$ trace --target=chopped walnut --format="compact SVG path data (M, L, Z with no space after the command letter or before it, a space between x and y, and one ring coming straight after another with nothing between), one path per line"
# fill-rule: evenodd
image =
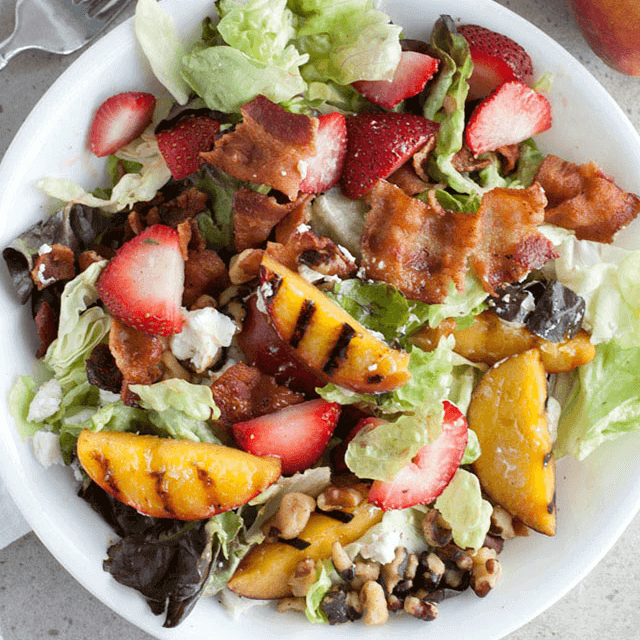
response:
M513 524L513 516L505 509L499 505L495 505L491 517L491 523L490 532L493 534L505 539L511 539L516 536Z
M435 620L438 616L438 606L433 602L423 600L415 596L410 596L404 600L404 610L406 613L422 620L429 621Z
M452 538L452 533L451 528L442 517L440 513L437 509L430 509L423 518L422 523L423 534L428 545L432 547L443 547L451 542Z
M310 558L306 558L298 563L292 576L289 578L288 583L292 590L292 594L296 597L304 597L311 586L317 579L317 575L316 562Z
M380 574L387 593L391 594L396 586L401 580L400 568L406 557L406 549L403 547L398 547L395 549L394 560L381 566Z
M330 486L321 493L317 499L317 505L319 509L323 511L342 510L352 508L357 506L362 502L364 498L361 492L354 488Z
M360 597L364 612L364 624L371 626L383 625L387 622L389 615L387 604L383 588L379 583L373 580L369 580L363 586L360 593Z
M273 525L280 531L280 537L287 540L295 538L303 531L309 520L311 512L315 509L316 504L314 499L310 496L299 492L289 492L284 495L277 513L274 519Z
M355 576L355 568L351 559L344 549L339 541L335 541L332 546L332 553L331 557L335 569L342 579L346 581L351 581Z
M501 574L501 566L495 551L486 547L482 547L472 554L473 564L470 586L478 596L485 597L496 584Z

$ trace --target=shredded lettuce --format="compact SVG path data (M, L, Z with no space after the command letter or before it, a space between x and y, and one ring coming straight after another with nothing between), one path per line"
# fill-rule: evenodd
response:
M332 586L331 574L333 570L333 565L332 560L328 559L323 562L317 562L317 578L307 591L305 598L305 614L309 622L317 624L327 623L328 619L320 607L323 598Z
M475 475L463 469L459 468L451 481L435 502L435 508L439 510L446 522L451 526L454 542L460 547L477 549L482 546L490 526L492 507L490 503L482 498L480 483Z

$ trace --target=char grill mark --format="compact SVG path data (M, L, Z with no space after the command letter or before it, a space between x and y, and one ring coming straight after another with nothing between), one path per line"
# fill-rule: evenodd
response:
M311 543L300 538L295 538L291 539L287 539L279 538L279 542L287 544L298 550L303 550L310 546Z
M121 491L117 482L114 477L112 469L108 459L102 454L98 452L92 454L93 459L97 462L100 467L105 483L108 487L110 492L115 498L120 499Z
M261 289L262 295L266 303L271 302L277 295L282 284L283 278L278 274L267 271L264 267L260 266L261 275L261 279L263 282Z
M297 348L300 342L304 336L311 322L316 309L315 303L309 299L305 299L299 312L293 332L289 342L294 349Z
M164 485L164 480L165 472L161 471L153 472L151 474L155 481L154 487L157 495L162 503L164 509L167 514L173 515L175 511L171 503L169 493Z
M339 365L340 361L346 357L346 353L350 343L356 333L354 329L347 323L343 323L340 333L329 356L322 369L325 374L332 375Z

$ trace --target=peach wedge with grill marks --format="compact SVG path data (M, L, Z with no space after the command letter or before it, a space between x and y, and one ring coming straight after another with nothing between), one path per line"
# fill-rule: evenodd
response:
M483 377L473 392L468 412L468 424L478 437L482 453L472 466L486 494L529 527L547 535L554 535L556 527L555 488L555 462L552 450L552 439L546 415L547 385L546 373L540 353L537 349L530 349L494 365Z
M203 442L197 442L119 432L94 432L83 430L78 440L77 451L79 460L88 475L101 487L120 501L149 516L185 520L205 519L224 511L243 505L278 479L280 475L281 461L274 457L260 457L229 447Z
M393 349L376 337L319 289L306 281L299 275L265 254L260 267L260 294L263 298L269 319L280 338L289 344L298 358L322 379L360 393L375 393L391 391L401 386L409 380L411 374L408 370L409 353Z

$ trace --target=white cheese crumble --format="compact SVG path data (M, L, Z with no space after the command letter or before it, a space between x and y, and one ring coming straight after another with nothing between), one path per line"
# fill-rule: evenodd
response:
M237 327L232 319L211 307L207 307L193 311L181 310L184 321L183 330L179 333L173 335L170 341L170 350L178 360L189 360L196 371L201 374L216 361L221 348L230 346Z
M44 243L39 247L38 254L40 255L44 255L52 252L52 248L49 244L45 243Z
M30 422L41 422L53 415L59 410L62 398L62 388L57 379L53 378L42 385L41 385L30 404L27 419Z
M38 280L43 286L47 286L56 282L56 278L52 277L47 278L45 275L46 267L46 263L41 263L38 265L37 276Z
M38 431L32 437L31 441L33 452L35 457L45 469L54 464L64 465L59 439L57 435L48 431Z

